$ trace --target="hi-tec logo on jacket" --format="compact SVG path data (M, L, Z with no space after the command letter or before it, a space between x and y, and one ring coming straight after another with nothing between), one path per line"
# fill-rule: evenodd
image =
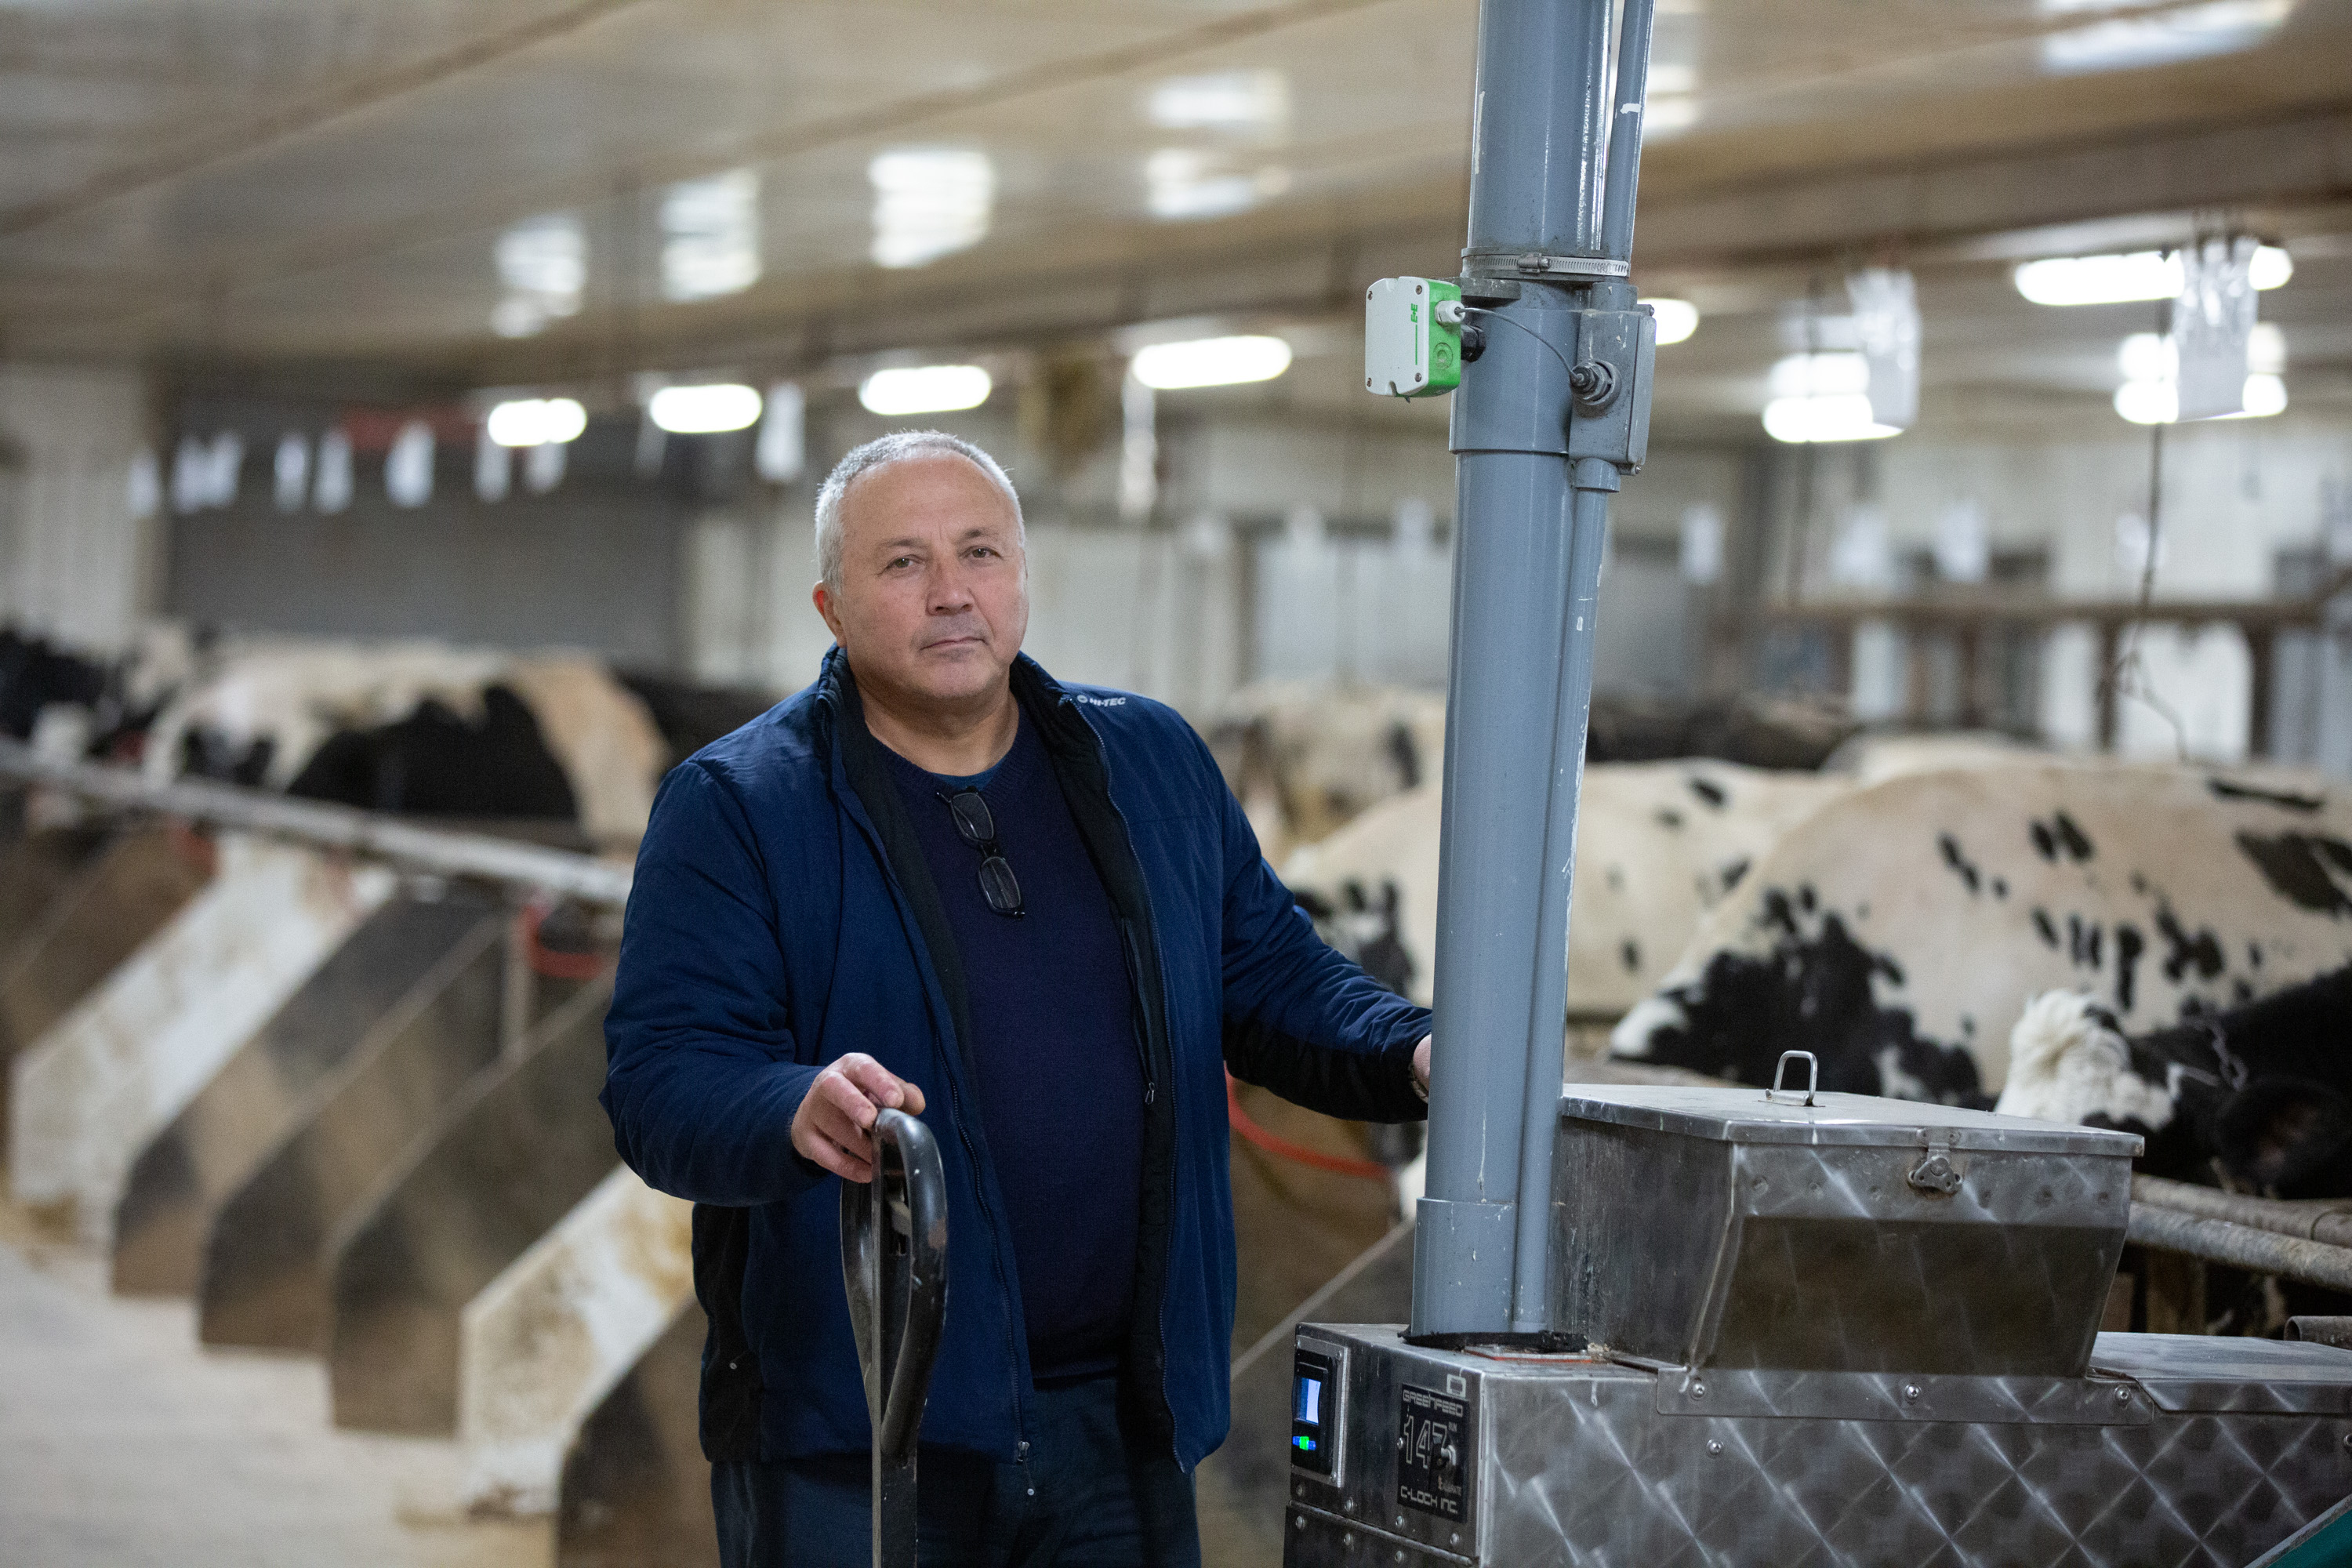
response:
M1074 700L1081 703L1105 708L1118 707L1125 704L1128 700L1124 695L1106 698L1074 692L1070 694Z

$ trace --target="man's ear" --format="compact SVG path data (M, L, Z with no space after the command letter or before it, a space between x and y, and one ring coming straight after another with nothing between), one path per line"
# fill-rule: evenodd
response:
M826 583L821 580L814 585L812 592L812 603L838 643L842 639L842 628L837 616L833 595Z

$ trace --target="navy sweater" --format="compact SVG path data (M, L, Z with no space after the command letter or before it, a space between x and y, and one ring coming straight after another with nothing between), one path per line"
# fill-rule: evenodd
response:
M995 768L971 778L933 775L886 749L891 773L938 889L965 977L978 1106L1005 1209L1018 1273L1033 1378L1040 1382L1115 1371L1128 1333L1139 1215L1144 1079L1130 984L1114 910L1033 724L1021 722L1013 746ZM969 787L982 794L1024 900L1020 918L992 912L979 884L980 852L961 838L944 797Z

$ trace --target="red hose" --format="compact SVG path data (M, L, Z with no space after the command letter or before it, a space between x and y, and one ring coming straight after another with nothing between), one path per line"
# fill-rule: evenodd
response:
M1373 1162L1324 1153L1271 1133L1256 1123L1242 1107L1238 1095L1238 1083L1229 1072L1226 1076L1229 1122L1234 1131L1256 1147L1275 1156L1313 1168L1341 1175L1389 1182L1393 1175L1387 1168Z
M552 907L546 900L535 899L526 905L517 917L519 935L522 942L528 963L534 973L546 978L585 982L596 978L609 963L606 955L597 952L578 952L548 948L541 940L541 926Z

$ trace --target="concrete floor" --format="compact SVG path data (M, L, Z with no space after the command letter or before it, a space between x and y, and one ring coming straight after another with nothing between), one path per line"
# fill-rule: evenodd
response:
M0 1199L0 1565L9 1568L550 1568L553 1552L551 1522L467 1520L457 1507L458 1450L449 1442L337 1431L330 1426L327 1373L316 1359L198 1348L190 1302L117 1299L106 1292L102 1255L43 1241Z

